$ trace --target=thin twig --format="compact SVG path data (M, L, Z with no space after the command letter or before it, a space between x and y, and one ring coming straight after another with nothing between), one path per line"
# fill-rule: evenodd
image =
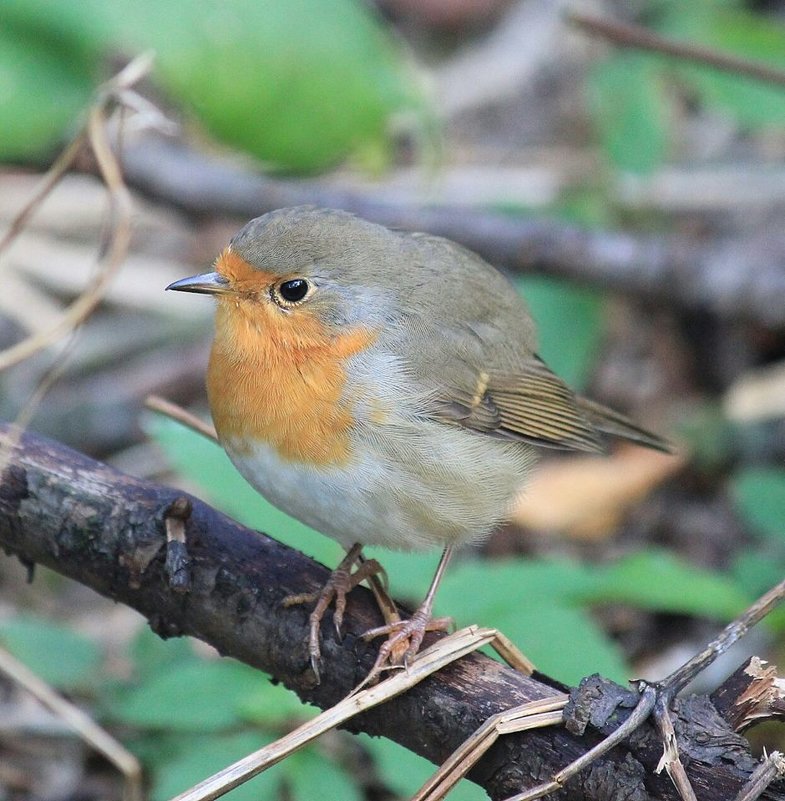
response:
M724 653L770 612L777 603L785 597L785 579L762 596L739 617L726 626L723 630L703 651L696 655L658 684L669 703L692 679Z
M158 395L150 394L145 399L144 404L146 408L164 415L182 424L209 439L217 442L217 435L213 426L193 414L181 406Z
M142 771L139 761L106 731L99 726L83 711L63 698L38 676L4 649L0 647L0 672L21 686L74 731L85 741L109 760L125 777L124 801L142 801Z
M751 775L749 780L737 795L733 801L756 801L772 781L785 775L785 758L781 752L775 751L768 755L764 755L764 759Z
M578 12L572 12L567 15L568 20L589 33L599 35L618 45L660 53L734 74L785 87L785 72L756 61L752 61L696 44L679 42L663 37L644 27L600 18Z
M507 799L505 801L531 801L545 796L560 789L567 781L596 760L622 742L639 728L649 716L655 705L657 698L657 691L653 686L647 685L643 690L639 701L627 720L606 738L573 762L554 775L552 780L543 783Z
M22 231L33 213L46 198L70 168L87 140L86 131L82 129L60 154L42 179L30 198L14 218L9 227L0 238L0 253L10 246Z
M109 241L105 253L100 260L97 278L71 305L56 324L47 330L36 333L0 353L0 371L20 362L52 344L83 323L101 301L110 281L122 263L128 251L131 231L131 196L123 180L119 163L109 143L106 130L108 106L115 101L113 92L118 88L127 86L129 80L138 80L149 65L149 57L142 57L128 64L115 78L108 82L99 94L99 99L89 110L86 130L72 142L57 161L38 190L17 216L0 245L0 250L18 235L30 215L56 184L77 156L85 137L89 143L108 193L110 218Z
M653 715L657 726L663 739L664 747L662 757L656 769L659 774L664 768L680 795L683 801L697 801L694 791L690 783L679 754L678 744L675 731L664 696L660 695L655 704Z

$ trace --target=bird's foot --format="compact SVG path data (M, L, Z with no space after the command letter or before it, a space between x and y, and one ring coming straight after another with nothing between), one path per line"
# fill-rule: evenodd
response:
M381 646L372 670L360 686L366 686L374 682L383 670L406 668L411 659L418 653L426 631L448 631L453 625L453 619L449 617L432 618L432 604L426 602L421 605L410 618L393 620L382 626L370 630L363 634L363 639L370 640L386 635L388 639Z
M338 638L341 639L341 628L346 607L348 593L363 581L376 575L385 573L382 567L375 559L362 561L355 570L351 569L361 558L361 546L355 545L348 551L346 556L332 572L326 583L318 592L289 595L283 601L283 605L287 607L294 605L316 603L309 617L308 651L312 668L319 682L319 664L321 659L320 630L322 620L329 606L334 603L333 621Z

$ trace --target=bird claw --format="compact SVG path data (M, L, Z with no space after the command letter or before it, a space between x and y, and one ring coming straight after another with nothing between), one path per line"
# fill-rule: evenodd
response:
M393 621L385 625L369 630L362 635L364 640L368 641L387 634L388 638L381 646L373 667L361 686L366 686L376 681L381 673L388 670L407 669L410 661L415 657L419 650L426 632L431 631L448 631L453 625L453 619L449 617L431 618L431 610L429 606L420 606L410 619Z
M363 562L352 573L352 568L361 556L361 546L355 545L348 551L346 556L332 572L320 591L286 596L282 602L285 607L297 605L316 603L309 617L308 650L311 666L318 684L320 680L319 665L321 661L320 630L322 620L329 606L334 603L333 621L337 638L342 639L341 629L346 608L348 593L362 581L384 570L376 560L372 559Z

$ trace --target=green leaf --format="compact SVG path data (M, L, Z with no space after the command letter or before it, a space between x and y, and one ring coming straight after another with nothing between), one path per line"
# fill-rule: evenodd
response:
M535 560L522 559L484 560L469 559L455 564L445 577L436 604L443 614L452 614L463 623L480 621L490 624L485 618L507 613L507 609L536 608L556 604L573 603L593 587L594 580L591 569L575 560L560 558ZM482 588L474 593L471 588Z
M674 8L664 16L658 28L666 35L780 69L785 69L785 26L770 16L765 16L741 9L682 4L682 8ZM673 67L680 79L696 87L702 102L717 109L726 111L742 124L753 128L785 124L785 95L780 88L759 80L703 66L673 63Z
M94 684L101 659L100 651L95 643L65 627L31 616L21 615L0 623L0 643L17 658L49 684L60 689L88 689Z
M70 66L80 65L80 71L85 67L92 71L97 67L99 59L107 52L112 38L112 28L102 9L106 4L101 0L82 0L78 3L70 3L59 0L4 0L0 6L0 30L30 39L35 44L34 51L42 51L69 62Z
M147 627L142 627L132 642L130 648L130 656L133 662L135 675L141 681L158 674L171 667L191 661L197 658L192 647L191 642L187 637L178 637L164 640Z
M292 723L298 723L316 713L293 693L281 685L275 684L270 681L263 681L258 683L237 702L236 709L238 714L245 720L269 728L278 728L285 724Z
M621 682L626 679L628 672L618 646L609 639L587 611L580 608L581 599L590 595L595 583L594 570L571 559L542 560L466 561L447 574L437 597L438 613L452 615L458 625L478 622L500 629L515 642L540 669L565 681L576 683L585 675L596 671Z
M168 759L161 759L159 753L157 761L161 766L155 770L150 795L152 801L165 801L192 787L199 782L269 743L273 738L250 732L230 735L213 735L209 737L185 737ZM281 780L281 770L273 768L260 774L224 796L232 801L274 801L278 797ZM169 747L176 746L178 742L169 740ZM199 699L193 698L192 703L197 704Z
M432 776L436 769L429 761L411 752L394 742L383 738L373 738L361 733L358 737L362 744L370 753L378 771L386 786L400 799L408 799ZM449 801L482 801L488 797L480 787L465 779L460 781L448 796Z
M730 619L747 606L751 598L736 578L688 565L664 551L652 550L629 555L609 565L585 565L570 559L484 561L468 560L456 564L446 575L436 599L437 614L454 616L458 626L476 622L500 628L543 670L570 681L576 681L586 674L597 671L617 680L625 680L627 672L619 650L584 609L598 603L624 603L651 610L696 615L723 620Z
M751 599L742 590L734 580L721 574L691 566L666 551L654 550L630 555L609 566L595 569L595 585L585 596L586 601L621 602L652 610L703 616L723 620L730 619L746 608Z
M48 154L65 138L68 128L77 125L90 97L93 88L90 76L80 65L69 62L41 47L33 40L20 35L11 30L0 27L0 138L0 159L7 161L33 158Z
M518 607L483 622L501 630L532 660L538 669L567 683L576 684L586 675L596 672L618 682L625 682L629 677L629 670L618 645L609 638L587 610L580 608L576 605L570 606L557 601L550 605L527 606L524 602Z
M575 389L581 389L587 381L601 344L603 303L601 294L595 291L550 278L527 276L515 279L515 285L528 304L538 327L540 344L539 354L554 371Z
M202 488L206 500L247 526L258 529L328 565L335 565L341 558L342 550L338 544L277 509L252 488L238 473L220 446L176 422L159 415L146 415L141 422L145 431L163 450L169 463L182 475Z
M323 169L352 153L388 151L388 119L393 112L421 107L422 103L395 43L368 7L354 0L286 0L200 0L197 14L190 0L139 0L134 4L117 4L116 26L137 49L154 49L157 54L157 77L171 94L190 109L213 135L277 168L299 172Z
M668 110L662 87L661 66L649 56L624 52L608 60L597 64L590 73L587 86L590 108L602 147L611 163L619 169L646 174L654 170L666 157L668 146Z
M746 522L760 535L778 542L785 541L785 470L781 468L764 468L746 467L738 471L731 481L731 493L738 510Z
M188 662L170 665L143 683L120 695L106 713L114 720L131 725L161 730L182 731L218 731L237 725L242 719L240 712L245 698L253 693L259 685L268 681L262 674L242 664L228 660L210 661L195 658Z
M752 597L758 597L781 581L785 570L785 552L773 553L768 550L762 551L757 549L753 551L742 551L737 554L732 565L732 573L739 585ZM765 619L770 622L770 615Z
M354 780L343 767L328 759L312 748L291 755L283 764L288 786L291 791L292 801L313 801L317 799L340 799L340 801L362 801L363 796Z

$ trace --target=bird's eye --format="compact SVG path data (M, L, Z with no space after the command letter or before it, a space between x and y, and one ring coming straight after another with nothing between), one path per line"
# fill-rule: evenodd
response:
M280 305L285 307L297 304L304 300L311 290L311 285L306 279L300 278L296 278L281 282L274 293L274 298Z

